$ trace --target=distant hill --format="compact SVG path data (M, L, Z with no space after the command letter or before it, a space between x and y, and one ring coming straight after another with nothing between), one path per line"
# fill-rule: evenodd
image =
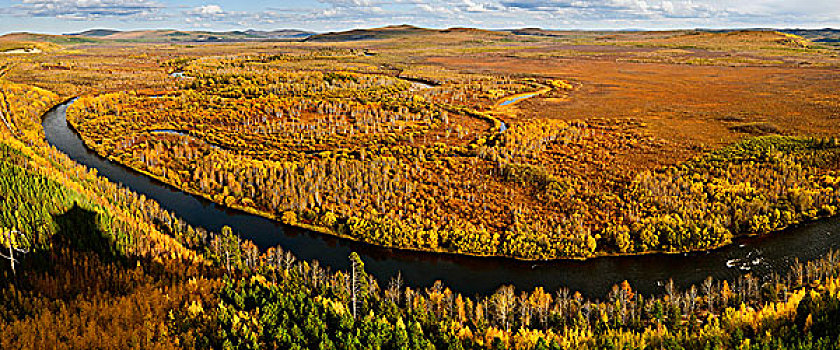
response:
M314 42L337 42L348 41L371 40L383 39L395 37L406 36L426 35L436 33L436 30L421 28L409 25L396 25L379 28L367 29L359 29L337 32L330 32L311 36L304 41Z
M791 29L779 30L782 32L797 35L817 43L821 43L833 45L840 45L840 29L824 28L826 29Z
M749 29L742 30L717 30L711 31L703 30L693 31L658 41L674 45L685 45L706 48L733 47L748 48L767 48L771 47L802 48L807 48L812 44L810 40L801 36L777 30Z
M71 44L82 43L92 41L89 39L85 39L54 35L37 34L21 32L19 33L12 33L0 36L0 53L31 53L52 52L61 49L61 44Z
M515 29L503 30L504 32L508 32L515 35L527 35L544 36L548 36L552 37L557 36L563 36L560 32L552 30L548 30L540 28L523 28L519 29Z
M92 42L96 42L98 40L84 37L77 37L62 35L56 35L40 34L24 32L19 32L17 33L12 33L0 36L0 41L34 42L58 44L71 44Z
M394 25L378 28L358 29L320 34L308 31L292 29L283 29L267 31L250 29L241 31L214 32L210 31L186 31L167 29L123 31L99 28L61 35L53 35L22 32L0 36L0 41L31 43L48 43L61 45L107 41L168 43L169 42L234 42L272 40L320 42L340 42L393 39L398 38L424 40L432 36L444 43L474 40L499 40L511 36L526 36L562 38L591 37L595 35L602 35L604 40L624 40L653 39L657 36L661 37L662 44L681 45L695 45L698 41L704 46L713 46L717 44L731 45L741 42L756 44L770 44L794 47L807 47L813 43L840 46L840 29L769 29L765 28L730 30L710 30L706 29L659 31L591 31L557 30L534 28L491 30L458 27L446 29L430 29L407 25Z
M121 32L117 30L103 29L92 29L81 32L77 33L64 34L70 36L77 36L98 37L102 37L107 36Z
M271 31L260 31L254 30L221 32L201 31L155 30L122 31L105 29L93 29L82 32L67 34L67 36L74 37L135 42L231 42L261 40L298 40L306 38L316 33L299 30L286 29Z
M418 38L427 36L444 34L449 35L488 37L500 37L508 35L508 33L498 32L473 28L461 28L459 27L441 30L422 28L409 25L396 25L378 28L366 29L357 29L339 32L332 32L314 35L304 40L310 42L339 42L369 40L378 40L396 38Z
M246 30L244 33L252 36L271 39L302 39L316 34L316 33L307 31L287 29L285 30L264 31L250 30Z

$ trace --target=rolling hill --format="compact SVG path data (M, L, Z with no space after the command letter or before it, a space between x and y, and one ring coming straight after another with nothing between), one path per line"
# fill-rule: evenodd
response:
M364 29L357 29L339 32L330 32L321 34L313 35L304 40L308 42L341 42L371 40L380 40L398 38L421 38L436 35L443 39L454 36L482 37L487 38L499 38L509 35L508 33L472 28L451 28L442 30L422 28L409 25L395 25L378 28Z
M298 40L308 37L315 33L299 30L286 29L271 31L260 31L254 30L221 32L201 31L155 30L122 31L106 29L92 29L83 32L66 34L67 37L136 42L233 42L263 40Z

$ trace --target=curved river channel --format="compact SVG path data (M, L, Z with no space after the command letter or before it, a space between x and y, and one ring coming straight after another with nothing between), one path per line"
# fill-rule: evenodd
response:
M335 269L349 268L349 252L357 251L365 263L366 270L379 279L383 285L400 271L408 285L415 287L428 287L436 280L466 295L493 293L501 284L511 284L521 290L529 290L541 285L551 292L563 286L593 298L603 298L613 285L628 280L633 288L644 294L663 293L663 283L672 278L679 288L697 284L709 276L719 279L732 279L741 274L751 272L759 276L775 272L786 273L794 257L804 261L817 258L840 245L840 217L803 225L769 236L740 239L730 246L707 252L670 255L658 254L639 256L593 258L585 261L567 260L544 262L529 262L500 258L485 258L395 250L328 236L287 226L259 216L225 208L204 199L178 190L123 166L109 161L86 148L79 136L66 122L66 107L73 102L67 102L46 113L43 124L48 142L77 162L98 170L99 174L157 201L164 207L194 226L217 232L226 224L243 237L251 240L262 249L278 245L294 253L299 259L316 260Z

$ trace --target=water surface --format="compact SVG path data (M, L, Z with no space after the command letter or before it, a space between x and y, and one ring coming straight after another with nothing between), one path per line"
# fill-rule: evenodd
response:
M795 256L803 261L817 258L840 246L840 218L827 219L763 237L740 239L735 244L714 251L672 255L657 254L640 256L595 258L584 261L566 260L546 262L527 262L501 258L484 258L395 250L332 237L287 226L259 216L225 208L202 198L185 193L123 166L109 161L86 148L77 134L67 126L65 111L69 102L56 107L46 114L43 124L48 142L77 162L97 170L100 175L155 200L191 225L218 232L225 224L263 249L277 245L291 251L300 259L315 260L334 268L345 269L349 267L348 255L352 251L358 252L365 263L366 270L379 279L382 286L400 271L408 284L415 287L428 287L436 280L467 295L491 293L502 284L511 284L520 289L529 290L540 285L551 291L564 286L590 297L603 298L614 284L628 280L634 289L646 294L663 292L662 284L671 278L680 287L698 284L709 275L717 279L731 279L748 272L766 276L773 272L786 273Z

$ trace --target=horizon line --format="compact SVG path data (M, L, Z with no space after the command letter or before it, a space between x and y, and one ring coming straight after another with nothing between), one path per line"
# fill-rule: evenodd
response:
M102 30L121 32L166 31L218 33L257 31L261 32L284 31L299 31L317 34L338 33L355 30L372 30L393 27L408 26L420 29L445 30L458 28L487 30L500 32L505 31L531 29L562 32L646 32L689 31L695 30L700 31L721 31L756 30L840 30L840 28L828 27L785 27L763 26L737 27L696 27L692 28L682 27L660 28L635 28L631 27L625 28L547 28L528 26L509 28L488 28L465 26L451 26L447 27L421 26L403 23L374 27L354 27L349 29L325 31L320 31L298 28L257 29L253 28L239 29L182 29L161 27L157 28L127 29L121 29L101 27L94 27L78 31L58 33L21 30L7 31L0 32L0 36L15 34L25 34L46 35L67 36L78 35L87 31Z

